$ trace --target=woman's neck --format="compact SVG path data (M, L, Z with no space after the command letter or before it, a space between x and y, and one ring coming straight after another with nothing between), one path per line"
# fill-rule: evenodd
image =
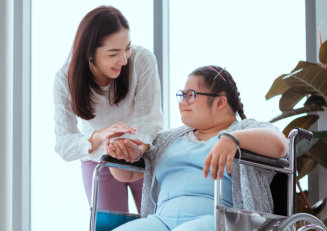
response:
M107 86L111 83L112 79L108 77L101 72L93 65L91 65L90 68L92 74L95 82L101 87L103 87Z
M112 79L108 78L96 78L95 76L95 82L101 87L105 87L109 85L111 83Z

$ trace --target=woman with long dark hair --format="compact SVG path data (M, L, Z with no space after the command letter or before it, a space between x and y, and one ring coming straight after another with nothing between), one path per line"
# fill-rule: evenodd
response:
M108 136L114 132L119 134L130 133L112 141L116 148L127 155L132 151L123 143L128 140L136 144L140 153L144 152L157 134L162 128L161 93L156 60L153 54L143 47L131 45L128 22L119 10L110 6L101 6L89 12L82 20L78 28L70 56L65 65L60 69L56 75L54 87L56 151L65 161L81 160L83 178L85 189L89 202L91 198L92 174L100 156L105 153L104 144ZM128 211L127 187L129 184L139 211L141 198L142 180L130 183L122 183L115 180L108 169L104 169L100 177L99 209L122 211ZM77 126L79 117L81 121L81 129Z

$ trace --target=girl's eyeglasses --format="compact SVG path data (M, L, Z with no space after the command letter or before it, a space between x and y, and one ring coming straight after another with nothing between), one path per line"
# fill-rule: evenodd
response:
M206 93L196 92L196 91L192 89L189 89L185 92L181 90L178 90L176 94L176 98L178 102L178 103L182 103L185 98L188 104L193 104L195 102L196 96L197 95L203 95L215 97L221 96L222 95Z

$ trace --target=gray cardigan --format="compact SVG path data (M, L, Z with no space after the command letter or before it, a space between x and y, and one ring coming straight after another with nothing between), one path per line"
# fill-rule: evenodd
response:
M274 175L273 171L264 171L264 170L237 164L234 160L232 170L232 180L233 202L234 209L235 208L261 212L267 212L271 213L273 210L273 206L272 197L269 189L270 183ZM189 127L184 126L162 132L156 137L150 150L144 154L143 158L145 161L145 169L142 195L141 216L146 217L147 215L155 213L157 200L158 199L159 191L158 183L154 174L154 170L158 160L161 155L176 138L181 136L194 129ZM247 119L240 121L234 121L232 125L226 131L244 130L242 129L265 127L274 127L269 123L256 121L252 119Z

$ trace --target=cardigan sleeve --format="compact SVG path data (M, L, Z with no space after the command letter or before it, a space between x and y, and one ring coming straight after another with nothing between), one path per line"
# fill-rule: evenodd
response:
M273 210L273 203L272 196L270 190L270 184L272 179L275 174L273 171L243 165L238 163L234 161L232 169L232 176L233 206L236 208L254 211L271 213ZM279 130L270 123L266 122L257 121L253 119L246 119L239 122L234 126L232 126L227 130L240 130L254 128L261 128L265 127L272 128Z
M54 121L55 119L55 139L56 137L55 151L66 161L72 161L74 160L88 158L89 155L88 150L92 147L88 139L91 134L82 134L79 130L77 126L78 122L76 116L71 107L71 99L68 84L66 72L66 65L62 69L57 72L54 83L54 89L53 93L55 110Z

